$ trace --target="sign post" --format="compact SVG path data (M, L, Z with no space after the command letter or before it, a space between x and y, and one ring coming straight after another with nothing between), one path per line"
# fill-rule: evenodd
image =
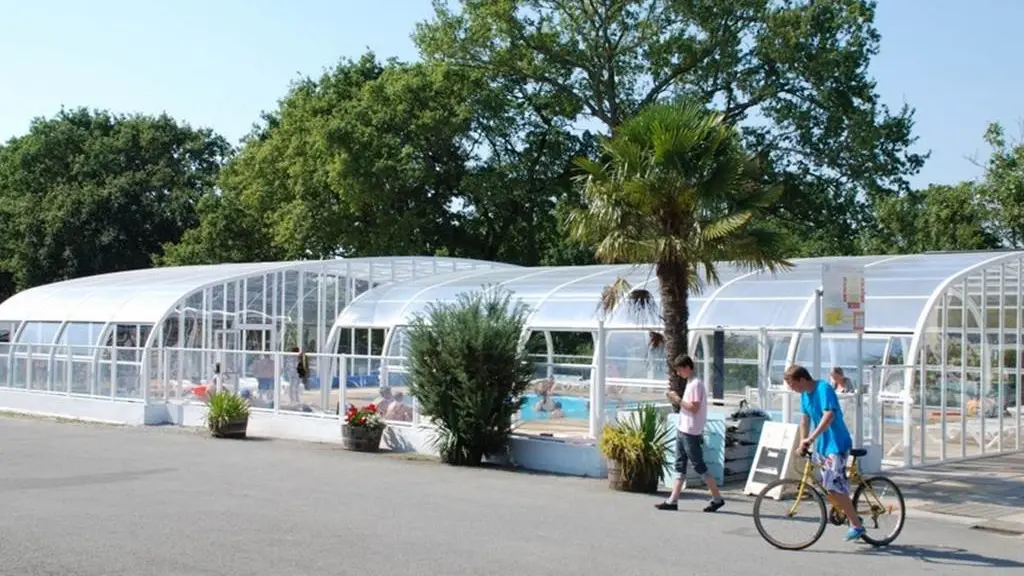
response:
M822 326L818 329L822 332L835 333L856 334L856 362L855 417L854 443L856 447L862 447L864 434L863 416L863 335L865 328L865 308L866 286L863 266L831 263L822 265Z
M823 324L820 328L827 333L853 333L862 334L865 327L865 283L863 266L844 264L822 264L822 294Z

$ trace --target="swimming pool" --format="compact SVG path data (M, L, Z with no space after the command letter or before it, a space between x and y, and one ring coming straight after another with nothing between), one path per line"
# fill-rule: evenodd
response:
M585 420L589 418L589 400L584 397L554 395L550 397L552 401L561 403L563 415L567 419L581 419ZM549 419L549 415L545 412L537 412L535 406L539 397L535 394L524 394L526 401L520 410L520 419L524 421ZM605 413L613 415L617 410L626 408L636 404L606 398Z

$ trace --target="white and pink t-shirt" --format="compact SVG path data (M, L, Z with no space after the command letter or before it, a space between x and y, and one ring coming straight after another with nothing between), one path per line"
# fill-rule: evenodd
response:
M707 416L707 411L706 390L702 380L695 378L688 382L682 398L684 401L698 403L697 412L691 412L684 406L679 410L677 427L680 432L692 435L702 436L704 432Z

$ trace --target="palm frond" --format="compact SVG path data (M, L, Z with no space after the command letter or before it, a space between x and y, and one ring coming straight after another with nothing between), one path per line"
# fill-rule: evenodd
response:
M711 222L701 230L701 239L706 242L712 242L734 234L744 227L753 218L753 213L749 211L741 212L730 214Z
M632 286L625 278L617 277L612 283L604 287L601 294L600 303L599 307L601 312L606 315L612 313L624 299L627 294L632 290Z

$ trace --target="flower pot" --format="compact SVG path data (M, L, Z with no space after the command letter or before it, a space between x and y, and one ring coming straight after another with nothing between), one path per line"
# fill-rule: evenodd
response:
M380 447L383 432L384 428L371 428L359 426L355 427L344 425L342 429L343 448L350 451L369 452L378 452Z
M652 494L657 492L659 479L661 474L660 470L639 471L627 477L623 475L623 471L620 464L617 460L609 459L607 463L609 486L612 490L636 493L647 493Z
M212 425L210 429L213 436L219 438L233 438L238 439L246 437L247 430L248 416L229 421L221 425Z

